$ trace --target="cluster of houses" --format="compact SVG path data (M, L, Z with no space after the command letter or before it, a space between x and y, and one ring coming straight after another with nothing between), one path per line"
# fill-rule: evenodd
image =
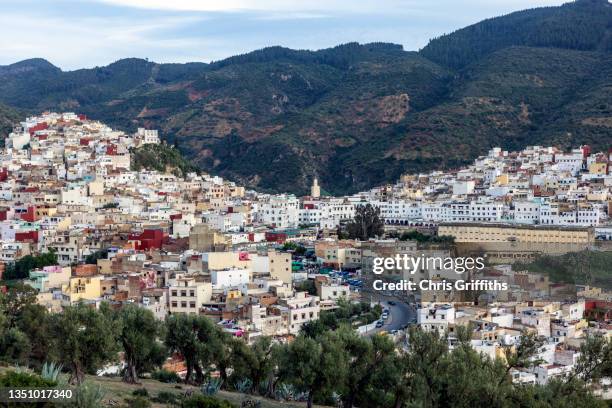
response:
M285 194L260 194L213 175L191 173L183 175L174 169L133 171L134 149L163 144L156 130L139 129L132 134L114 130L104 124L73 113L45 113L22 121L9 135L0 154L0 270L25 256L55 252L58 264L32 270L26 282L38 290L38 302L54 312L80 301L95 306L106 301L117 307L132 302L152 311L161 320L174 313L206 315L223 326L223 330L250 341L262 335L285 339L297 334L305 323L319 318L321 312L337 308L339 299L361 299L374 259L403 253L445 258L460 252L487 251L492 266L480 272L479 279L504 280L512 290L480 293L477 307L460 292L437 290L397 295L400 299L419 303L415 322L425 329L450 332L459 324L474 323L473 346L493 357L518 338L522 329L532 330L550 339L541 354L546 363L529 372L515 373L519 382L543 382L571 366L584 333L597 330L611 336L612 298L602 289L550 283L547 277L514 270L507 265L533 257L537 253L561 253L590 247L599 238L610 239L612 228L607 226L610 198L609 154L592 154L586 145L567 154L552 148L532 147L514 154L495 149L463 170L402 177L398 183L343 197L323 196L316 178L308 197ZM379 209L388 230L428 229L454 238L456 248L393 239L341 240L335 235L338 226L354 217L356 207L368 203ZM459 280L456 271L431 267L412 273L387 269L385 278L415 281Z
M503 358L519 341L521 335L526 331L534 333L544 340L542 345L532 359L538 363L528 368L512 369L511 374L514 382L526 384L545 384L552 378L562 376L573 371L580 356L580 348L586 336L601 335L610 338L612 329L609 312L610 303L602 300L587 300L583 299L571 302L540 300L534 300L519 302L505 302L482 307L460 303L448 304L440 303L423 305L418 309L417 324L424 330L449 334L449 345L451 350L458 340L454 334L458 326L469 325L474 328L470 342L473 348L477 351L492 358ZM608 310L608 324L599 316L598 308L607 303Z

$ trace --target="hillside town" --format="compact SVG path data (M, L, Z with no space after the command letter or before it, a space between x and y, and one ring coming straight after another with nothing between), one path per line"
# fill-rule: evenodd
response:
M410 347L409 327L448 335L449 348L456 346L458 327L470 327L470 344L477 351L492 358L500 357L528 331L542 339L537 365L510 370L515 384L542 384L572 371L580 356L580 348L589 334L612 338L612 293L608 287L590 282L557 282L545 273L529 272L524 265L543 256L560 256L576 252L612 250L612 171L609 152L595 153L587 145L565 152L553 147L532 146L516 153L496 148L462 169L405 175L396 183L341 197L328 196L315 177L309 196L259 193L216 176L193 172L183 173L169 166L162 172L151 169L134 170L134 151L153 144L167 147L157 130L140 128L131 135L79 114L47 112L19 123L8 136L0 156L0 271L7 277L23 257L55 254L57 262L29 270L22 279L37 292L37 303L55 314L67 307L82 303L98 309L105 302L118 309L130 303L151 311L160 322L176 314L207 316L227 334L251 344L264 335L286 344L323 315L352 303L365 303L376 315L355 315L354 327L361 336L389 336L399 349ZM510 290L458 291L454 290L376 291L369 285L374 259L398 254L433 257L484 256L487 266L468 277L505 283ZM342 230L366 204L377 210L383 224L383 233L367 239L351 239ZM384 279L424 282L454 281L468 278L453 269L431 267L417 271L385 270ZM180 355L173 355L165 366L183 376L186 369ZM609 389L602 385L598 392L605 396ZM433 237L429 241L409 237Z

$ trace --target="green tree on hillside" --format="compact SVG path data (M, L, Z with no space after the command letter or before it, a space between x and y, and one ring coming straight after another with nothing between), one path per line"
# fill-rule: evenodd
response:
M373 237L382 236L384 232L384 222L380 215L380 209L374 207L370 204L356 206L355 217L346 226L349 239L358 239L364 241Z
M39 255L27 255L14 262L8 264L2 276L2 280L24 279L28 278L30 272L34 269L41 268L45 266L57 265L57 255L53 250Z
M326 394L330 396L333 391L345 391L338 388L343 386L347 374L348 364L348 356L338 335L333 332L327 332L316 340L303 336L299 336L285 348L281 361L279 377L282 382L288 382L308 394L307 404L308 408L312 408L315 397L320 397Z
M114 322L105 314L87 305L81 303L75 306L67 306L61 313L54 315L49 335L53 337L60 362L70 371L70 384L82 384L85 373L94 373L103 366L117 357L118 345L116 341L116 334L117 328Z
M118 338L124 352L124 358L126 365L123 378L124 381L130 383L137 383L140 375L145 371L161 366L165 359L165 350L163 346L157 339L161 328L159 323L151 311L135 305L125 305L118 313L118 317L120 328Z

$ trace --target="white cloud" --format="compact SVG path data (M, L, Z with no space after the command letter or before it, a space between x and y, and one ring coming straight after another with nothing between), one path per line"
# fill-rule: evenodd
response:
M427 0L280 0L95 0L105 3L119 6L158 10L215 12L222 11L269 11L273 12L302 11L320 11L354 13L371 12L387 14L404 13L408 10L431 9L437 9L440 14L453 9L462 10L478 7L483 7L489 9L517 10L522 8L558 5L568 0L540 0L536 2L532 0L437 0L433 1Z
M33 57L42 57L65 69L72 69L104 65L121 58L132 57L149 58L158 62L176 62L217 60L266 46L275 45L305 49L319 49L351 41L365 42L384 41L403 44L407 50L415 50L425 45L428 39L489 17L528 7L559 4L561 0L377 0L223 0L63 0L61 11L54 0L40 1L37 7L23 7L20 0L0 0L0 64L6 64ZM6 1L13 2L12 8L7 6Z
M386 3L401 3L401 1L382 1L378 3L367 1L329 0L209 0L175 0L171 1L165 0L98 0L105 3L121 6L148 9L183 11L201 11L205 12L218 11L294 11L321 10L342 10L346 11L373 10L379 9Z
M42 57L63 68L70 69L103 65L118 59L128 57L149 57L153 55L168 55L169 59L183 60L185 53L203 43L202 39L185 36L176 38L160 36L162 32L205 19L190 16L149 19L112 18L92 17L65 20L58 17L25 19L18 15L0 14L0 63L5 64L33 57Z

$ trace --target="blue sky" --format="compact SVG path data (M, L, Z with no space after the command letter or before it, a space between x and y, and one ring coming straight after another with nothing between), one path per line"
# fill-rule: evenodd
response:
M418 50L431 38L487 18L527 8L558 5L565 1L554 0L233 0L0 0L0 64L4 65L28 58L41 57L66 70L105 65L124 57L139 57L161 62L211 61L273 45L304 49L320 49L351 41L365 42L380 41L400 43L408 50Z

